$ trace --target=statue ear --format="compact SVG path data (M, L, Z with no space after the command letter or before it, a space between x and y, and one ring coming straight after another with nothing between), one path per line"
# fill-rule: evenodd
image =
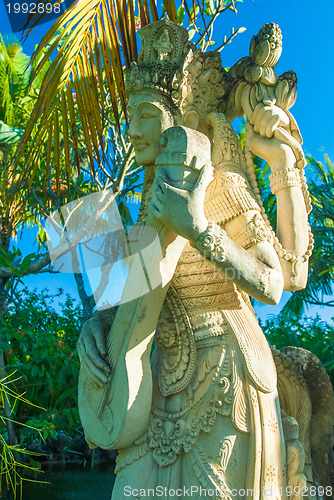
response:
M191 110L186 111L183 117L183 125L192 129L197 130L198 130L200 118L198 112L193 109Z

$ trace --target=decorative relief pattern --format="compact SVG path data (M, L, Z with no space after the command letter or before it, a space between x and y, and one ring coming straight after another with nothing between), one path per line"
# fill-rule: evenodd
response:
M223 294L217 294L213 296L209 296L199 297L187 299L183 299L183 303L185 308L189 311L199 309L225 309L223 310L234 309L241 307L241 296L237 290L233 294L229 293Z
M211 497L215 500L232 500L233 496L231 491L232 487L229 485L221 471L217 470L212 463L212 461L208 455L204 452L202 448L198 447L189 454L192 465L197 478L203 488L207 490L217 490L218 494L217 496ZM220 494L219 491L224 491L224 494Z
M195 343L190 322L183 305L176 293L174 289L170 287L162 313L159 320L156 336L156 343L158 351L159 361L159 386L161 391L164 396L177 393L187 385L193 374L196 357Z
M225 292L229 290L232 291L234 290L234 284L230 281L223 281L223 277L222 272L220 272L217 268L217 272L206 272L200 275L196 274L183 275L175 276L173 278L173 283L174 287L180 290L185 287L195 285L200 285L208 283L212 284L217 283L224 285L224 290Z
M196 314L196 313L190 316L190 319L193 326L195 332L204 328L220 326L222 325L224 321L222 315L220 311L209 311L200 313Z
M223 172L218 172L216 176L216 180L213 185L208 188L212 190L208 194L208 200L205 206L205 213L207 218L213 220L217 223L222 225L240 215L250 210L260 210L259 206L250 188L245 185L228 183L230 187L227 187L227 179L224 179L225 176ZM239 175L239 180L243 179L240 173Z
M190 297L198 297L199 295L204 296L212 296L213 294L217 294L226 293L226 282L217 282L215 283L200 284L181 288L178 291L178 293L181 298Z
M88 401L89 400L90 400L93 392L96 390L96 384L93 382L88 382L86 379L85 382L83 384L83 391Z
M217 419L217 415L227 416L231 415L233 400L233 387L231 362L228 354L223 349L224 355L221 359L221 365L217 369L217 360L221 355L221 347L211 349L212 358L206 353L207 358L199 363L194 386L190 385L189 389L192 394L192 400L187 408L178 413L166 413L156 408L152 407L152 417L148 432L149 445L153 452L154 459L160 466L164 467L175 463L179 454L183 452L190 452L196 444L201 432L209 433Z
M265 475L269 482L274 482L277 477L277 469L271 465L268 467L267 467Z
M222 113L211 113L208 117L213 128L215 140L213 149L212 160L218 171L224 169L231 171L235 168L237 172L240 172L240 168L244 171L246 171L246 163L244 153L241 148L239 140L231 125Z
M273 245L273 237L272 233L267 225L264 221L260 213L256 213L250 221L242 230L237 233L233 234L233 240L241 246L246 249L260 242L267 241Z
M116 474L129 465L146 455L150 448L146 440L144 443L135 446L125 450L120 450L116 459L115 475Z
M104 426L110 433L113 428L114 426L113 419L113 414L109 406L107 405L105 405L101 417L101 421Z
M270 419L269 419L267 424L270 430L274 433L276 433L278 430L278 422L276 418L272 418Z

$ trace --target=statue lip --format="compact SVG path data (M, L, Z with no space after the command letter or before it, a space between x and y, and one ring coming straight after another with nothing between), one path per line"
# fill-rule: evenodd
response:
M141 151L147 147L148 145L148 143L146 142L135 142L134 141L133 146L136 150Z

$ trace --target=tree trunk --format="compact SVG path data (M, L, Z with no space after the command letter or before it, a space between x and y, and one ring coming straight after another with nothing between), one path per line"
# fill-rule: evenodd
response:
M96 304L94 298L93 293L92 295L88 295L85 289L85 286L83 276L80 271L80 267L79 262L76 251L76 248L71 250L72 264L74 276L76 283L78 291L79 296L83 307L81 324L88 320L92 315L93 310Z

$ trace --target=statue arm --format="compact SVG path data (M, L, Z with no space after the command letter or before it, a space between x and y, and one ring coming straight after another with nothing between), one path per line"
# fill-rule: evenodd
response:
M251 210L235 218L227 223L224 230L217 225L210 222L206 231L202 233L194 245L204 257L211 259L217 267L240 288L257 300L269 304L278 304L283 288L283 279L279 261L270 239L270 234L266 237L266 226L258 210ZM246 236L243 242L241 234Z
M272 22L264 25L251 42L249 56L242 59L230 69L230 75L234 84L230 93L226 113L230 121L235 117L245 115L248 121L246 131L246 149L268 162L271 169L271 188L277 199L277 229L278 243L275 247L280 258L284 279L284 288L291 291L305 288L308 271L308 259L313 249L313 239L309 229L307 216L311 208L303 168L306 163L302 147L302 138L297 124L289 110L296 100L297 84L297 75L292 71L288 71L278 76L274 70L282 51L282 37L280 27Z
M282 141L274 137L266 138L255 132L252 125L248 123L246 134L248 146L254 154L258 155L269 163L272 172L270 176L272 192L276 195L277 203L277 235L281 248L278 252L283 273L286 290L294 290L301 289L306 286L308 271L308 258L313 246L309 231L308 218L307 195L306 184L302 183L304 174L295 166L296 157L291 147Z
M218 268L244 291L259 301L270 304L277 304L280 299L283 287L283 278L278 258L271 242L259 239L253 247L246 250L233 239L234 232L252 223L255 216L265 225L259 209L245 211L225 224L226 231L215 224L209 223L204 212L204 198L206 190L212 179L212 169L209 164L202 171L194 188L189 191L172 186L167 176L161 170L154 180L152 200L149 208L154 216L173 231L189 240L194 247L198 249L203 256L213 261Z

